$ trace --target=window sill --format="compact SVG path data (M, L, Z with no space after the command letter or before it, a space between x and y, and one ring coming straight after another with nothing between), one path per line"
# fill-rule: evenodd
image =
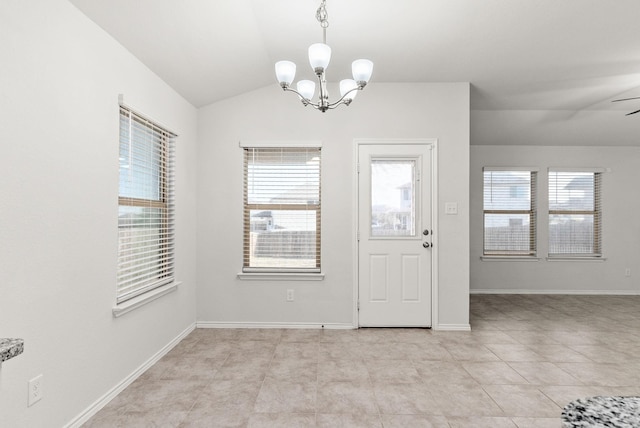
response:
M112 308L113 316L117 318L146 304L158 298L176 290L181 283L182 282L173 282L157 288L156 288L144 294L131 299L119 304Z
M252 273L241 272L237 274L237 278L243 280L251 280L274 281L320 281L324 280L324 273Z
M546 260L552 262L603 262L607 260L606 258L602 257L547 257Z
M536 262L540 261L540 258L535 256L481 256L481 261L517 261L532 262Z

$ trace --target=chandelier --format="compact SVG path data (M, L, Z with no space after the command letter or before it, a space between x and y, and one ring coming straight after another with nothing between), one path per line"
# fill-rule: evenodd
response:
M311 80L300 80L294 89L290 86L295 78L296 64L291 61L280 61L275 64L275 69L277 80L284 91L290 91L296 93L300 98L304 106L309 105L323 113L330 109L333 109L343 104L347 106L352 102L358 91L364 89L370 79L373 68L373 62L367 59L360 59L353 61L352 66L353 79L343 79L339 85L341 98L333 103L329 102L329 96L326 85L325 71L329 64L331 56L331 49L326 43L326 30L329 24L326 8L326 0L322 0L321 4L316 13L316 17L323 31L323 43L312 44L308 49L309 62L317 77L319 84L319 95L317 103L310 100L314 97L316 84Z

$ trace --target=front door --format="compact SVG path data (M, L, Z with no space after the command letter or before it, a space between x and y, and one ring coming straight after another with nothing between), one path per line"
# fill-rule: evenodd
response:
M431 327L431 209L431 144L359 144L358 149L358 261L359 326L365 327Z

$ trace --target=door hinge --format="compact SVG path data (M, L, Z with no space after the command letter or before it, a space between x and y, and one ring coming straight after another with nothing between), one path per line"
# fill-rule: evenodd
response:
M360 171L360 163L357 163L357 172L359 175Z
M360 309L360 303L358 299L357 304L357 311L361 310Z
M357 240L359 243L360 239L360 233L361 232L357 231Z
M416 181L420 181L421 177L421 174L420 169L416 169L415 173L416 175Z

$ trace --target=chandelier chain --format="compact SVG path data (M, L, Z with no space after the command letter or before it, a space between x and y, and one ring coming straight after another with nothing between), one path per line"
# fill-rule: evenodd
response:
M316 10L316 18L319 22L321 27L323 30L323 43L327 44L326 43L326 30L329 25L328 18L328 13L326 9L326 0L322 0L320 7Z

